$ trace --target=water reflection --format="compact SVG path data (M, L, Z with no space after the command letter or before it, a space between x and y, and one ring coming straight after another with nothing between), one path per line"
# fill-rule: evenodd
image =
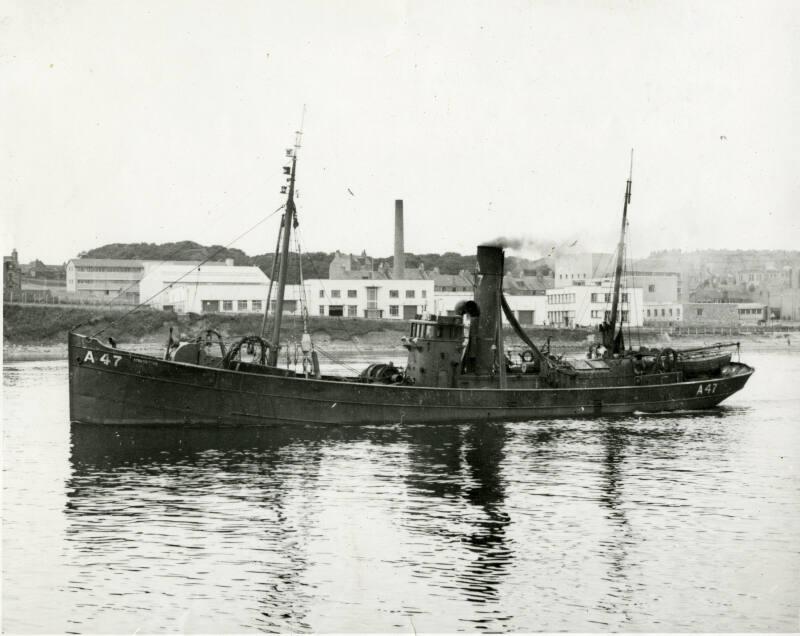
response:
M497 601L501 582L512 564L514 553L507 543L506 528L512 521L505 509L505 488L503 477L504 446L509 432L503 424L472 424L459 426L417 426L406 428L409 464L405 480L414 495L425 498L414 514L407 516L404 526L411 532L426 535L446 546L447 552L432 553L427 560L415 564L416 574L423 578L437 580L445 588L456 587L466 600L476 606L477 618L462 619L472 623L472 628L481 628L489 619L480 618L482 614L496 614L495 609L484 606ZM454 562L453 551L460 555Z
M134 582L138 585L125 594L149 594L154 591L183 598L173 606L177 617L193 594L176 594L176 590L194 587L225 599L232 605L215 610L214 620L228 631L243 608L250 619L237 625L242 629L256 627L270 631L310 631L305 617L309 592L300 581L309 564L302 548L309 532L301 511L314 508L322 443L326 438L321 432L301 434L287 430L153 429L132 428L119 430L73 425L71 459L73 471L67 485L67 538L78 559L89 557L112 571L122 587ZM75 588L90 587L97 572L84 567L70 583ZM207 627L209 616L202 612L202 626ZM87 618L78 616L73 620L78 627ZM126 577L125 572L137 572L137 579Z
M628 577L628 557L627 546L634 543L634 536L624 506L624 463L629 437L626 428L612 424L607 424L601 434L604 451L600 502L607 510L612 537L605 547L609 567L606 577L610 585L607 596L599 602L599 608L605 612L621 614L623 622L628 623L631 619L629 609L633 596L632 585Z
M786 631L796 627L799 561L798 454L798 358L765 357L748 389L716 411L597 420L530 421L493 426L478 425L238 430L114 430L69 426L65 363L19 363L4 366L3 535L3 629L10 632L57 633L314 631L319 632L590 631Z
M131 629L205 631L352 631L385 615L372 629L529 631L533 629L630 629L659 625L642 605L651 593L647 574L654 544L661 550L675 531L671 507L689 515L697 506L674 492L691 482L708 484L708 475L692 465L701 454L721 466L727 451L729 412L718 412L667 418L659 416L608 420L381 427L277 427L269 429L109 428L74 425L71 430L70 477L67 483L67 558L73 563L69 589L83 595L69 625L76 630L99 627L110 597L95 593L100 578L109 594L127 596L114 615L129 613ZM152 603L155 595L160 606L157 623L141 626L138 609ZM535 603L520 590L536 589Z

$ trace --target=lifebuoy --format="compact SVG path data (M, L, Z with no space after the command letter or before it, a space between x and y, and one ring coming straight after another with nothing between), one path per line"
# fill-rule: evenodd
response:
M534 355L532 351L530 350L525 350L520 354L521 360L525 363L529 363L533 361L534 359Z

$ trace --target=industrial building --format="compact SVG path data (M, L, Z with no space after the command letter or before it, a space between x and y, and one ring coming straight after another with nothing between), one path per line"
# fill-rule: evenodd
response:
M66 291L71 294L104 300L109 302L113 299L134 304L139 303L139 282L145 274L145 261L128 259L109 259L78 258L69 260L66 267Z
M215 263L195 264L184 262L166 263L150 267L139 283L142 302L159 309L172 310L178 313L239 313L262 312L268 290L269 278L256 266L235 266L231 258L226 264Z
M643 318L645 326L670 326L677 323L682 323L684 314L682 303L670 302L644 302L644 314Z
M405 268L403 200L395 200L394 262L392 269L381 263L376 269L372 259L364 253L360 257L336 252L329 269L330 279L308 279L305 286L308 302L308 310L310 315L370 318L409 319L428 311L434 311L435 280L426 273L424 268Z
M608 282L615 267L614 255L607 253L580 253L559 255L554 260L554 286L558 288L576 285L591 285L599 281ZM623 282L628 288L642 288L644 303L675 303L681 300L682 294L681 278L679 272L649 271L635 269L624 273Z
M613 291L613 286L597 282L589 285L575 285L567 287L557 287L546 291L546 325L570 327L598 326L610 317ZM619 315L623 324L630 326L642 326L644 302L641 288L626 287L620 289Z
M305 282L309 315L369 318L408 319L427 311L433 311L434 303L434 282L430 280L374 280L354 279L348 280L310 279Z

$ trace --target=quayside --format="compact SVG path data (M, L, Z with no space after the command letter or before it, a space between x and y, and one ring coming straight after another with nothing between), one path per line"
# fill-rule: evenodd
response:
M537 347L517 322L503 294L504 250L496 245L478 245L473 299L459 303L453 316L419 315L409 321L408 335L400 339L408 354L404 368L376 361L354 376L322 375L310 334L304 332L301 346L303 354L302 373L278 367L281 321L289 253L289 238L295 218L294 193L298 143L290 154L288 194L279 237L276 303L271 340L255 333L226 344L217 332L175 344L170 334L163 358L119 349L113 339L104 344L98 337L70 332L68 345L70 414L71 422L106 425L269 426L288 424L354 424L455 423L471 421L509 421L564 417L594 417L641 412L658 412L712 408L743 387L755 369L733 359L725 344L684 351L669 348L625 347L618 308L631 180L627 182L611 306L608 317L600 327L600 340L585 359L568 359ZM517 352L506 346L503 340L503 317L526 346Z

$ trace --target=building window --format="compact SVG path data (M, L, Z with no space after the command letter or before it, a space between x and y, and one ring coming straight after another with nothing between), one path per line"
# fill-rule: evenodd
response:
M237 303L237 311L241 312L246 311L247 311L247 301L245 300L238 300Z
M628 294L626 293L622 293L622 303L627 303L628 301Z
M231 300L223 300L223 311L232 311L233 307L233 301Z
M331 298L339 298L341 297L341 293L340 290L331 290L330 294Z
M378 287L366 287L367 295L367 309L377 309L377 297Z
M324 298L325 293L324 290L320 289L319 292L319 296L320 298Z
M604 302L607 303L611 302L611 294L609 293L605 294L604 295Z
M325 307L324 305L320 305L319 308L319 315L323 316L324 314L325 316Z
M421 297L423 298L427 298L427 292L426 290L422 290L421 293Z
M348 305L347 308L347 313L348 317L357 317L357 309L358 309L357 305Z
M392 298L399 298L399 291L397 290L390 290L389 293L389 297Z
M391 316L398 317L399 315L399 306L397 305L390 305L389 308L389 315Z
M591 301L592 303L596 303L600 302L599 299L599 294L595 293L592 293L591 296Z
M673 314L673 310L671 307L669 310L669 315L672 316Z
M629 321L628 318L628 311L626 310L622 310L622 315L621 322L626 323Z
M415 296L415 290L411 289L412 290L406 290L405 293L405 297L408 298L414 298Z
M680 319L680 308L676 308L676 318Z
M703 310L702 308L697 308L696 311L696 315L698 316L702 316Z
M648 292L655 292L655 286L654 284L650 284L649 286L648 284Z
M647 309L646 312L647 317L651 317L651 310L649 309Z
M328 309L328 315L335 317L342 317L344 314L343 306L339 305L330 305Z
M261 311L262 309L262 301L260 300L252 300L251 303L252 311Z
M348 290L347 293L347 297L350 298L356 298L357 296L357 290Z
M661 316L664 317L665 315L665 310L663 307L661 310Z

